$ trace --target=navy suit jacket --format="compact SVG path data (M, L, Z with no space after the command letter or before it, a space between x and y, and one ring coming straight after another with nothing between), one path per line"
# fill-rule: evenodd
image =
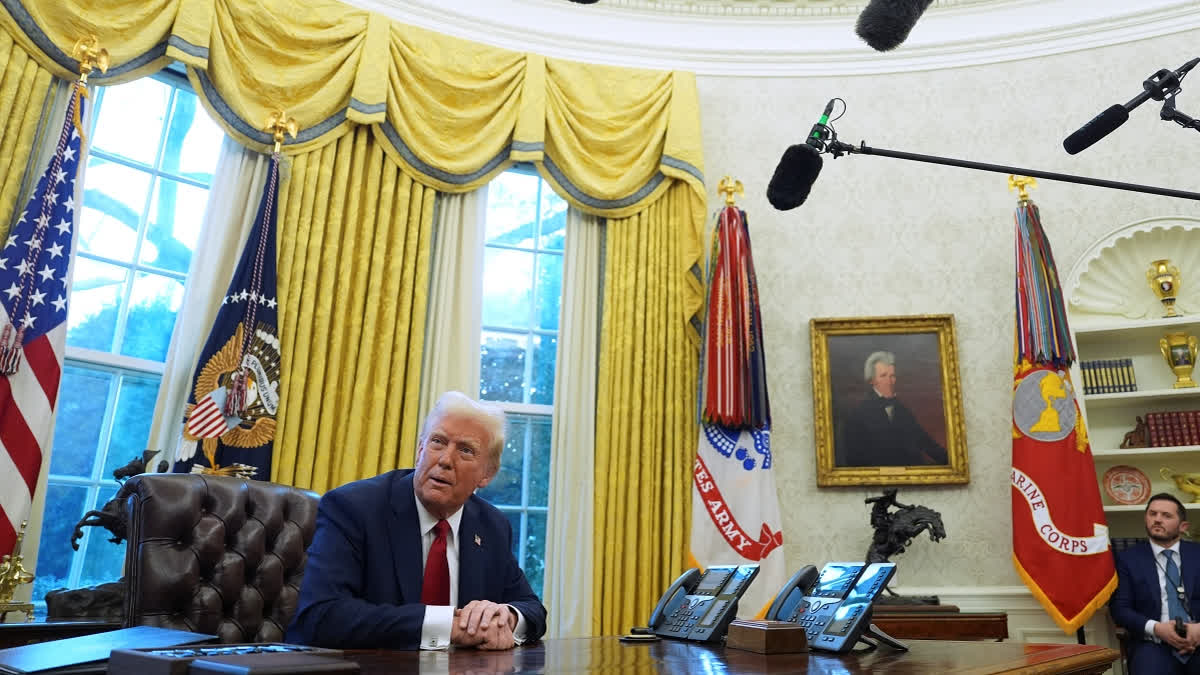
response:
M1158 584L1157 564L1148 540L1144 540L1116 554L1115 559L1118 578L1118 585L1110 600L1110 612L1115 623L1125 628L1130 638L1129 648L1136 648L1144 644L1151 644L1145 638L1145 625L1147 620L1161 621L1162 598ZM1181 539L1179 551L1182 562L1181 578L1187 597L1187 608L1193 619L1200 620L1200 544Z
M423 573L421 537L414 495L413 470L398 470L344 485L324 495L320 500L314 536L301 589L298 608L287 633L287 642L338 648L418 649L426 606L420 603ZM527 624L526 641L536 640L546 632L546 610L532 590L511 551L512 532L508 520L494 507L473 494L463 507L458 540L459 563L458 607L478 599L510 604L523 614Z

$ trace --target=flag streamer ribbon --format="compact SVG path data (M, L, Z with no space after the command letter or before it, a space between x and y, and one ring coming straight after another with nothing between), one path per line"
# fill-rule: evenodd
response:
M1016 361L1067 367L1075 361L1075 352L1070 336L1068 322L1059 279L1052 252L1041 223L1038 208L1032 201L1023 200L1015 211L1016 231Z
M745 213L734 206L726 206L720 211L713 235L709 269L705 332L701 368L701 420L736 429L762 429L770 426L770 409L765 376L765 357L758 292Z

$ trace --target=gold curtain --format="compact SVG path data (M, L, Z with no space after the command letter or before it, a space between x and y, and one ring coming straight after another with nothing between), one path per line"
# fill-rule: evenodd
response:
M411 464L418 425L416 400L419 384L435 191L412 180L387 158L367 127L360 127L329 145L294 157L280 199L278 284L281 334L281 403L271 480L322 492L347 482Z
M689 283L679 271L687 262L682 243L688 237L682 230L703 214L703 203L687 185L676 182L659 201L633 217L609 220L607 227L596 429L596 482L594 534L593 633L600 636L622 633L632 625L644 625L659 594L685 566L690 525L691 497L690 478L698 430L695 420L696 385L698 374L698 336L693 325L683 318Z
M0 31L0 212L3 216L0 226L0 235L6 236L13 221L9 216L24 205L18 203L22 183L33 148L34 141L50 89L52 78L50 72L40 66L6 33Z

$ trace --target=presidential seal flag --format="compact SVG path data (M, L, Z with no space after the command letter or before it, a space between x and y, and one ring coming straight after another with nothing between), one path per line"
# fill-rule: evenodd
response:
M274 153L255 222L198 363L184 419L184 449L173 470L248 477L269 481L279 397L280 351L277 322L276 271L276 200L278 191L280 154Z
M690 549L693 566L759 564L758 578L742 598L738 614L745 616L762 616L787 578L780 515L770 445L770 413L765 376L765 362L757 288L745 214L730 204L720 212L713 236L709 266L701 384L701 427L693 475L693 504Z
M68 271L76 215L75 184L82 152L85 86L77 81L74 86L53 157L11 229L0 255L0 394L0 555L12 553L23 520L28 517L44 454L49 451L64 356L69 285Z
M1075 358L1052 251L1040 222L1037 207L1024 195L1016 211L1016 321L1012 422L1013 451L1011 477L1013 559L1018 574L1054 621L1068 634L1077 631L1106 602L1118 583L1091 449L1068 368Z

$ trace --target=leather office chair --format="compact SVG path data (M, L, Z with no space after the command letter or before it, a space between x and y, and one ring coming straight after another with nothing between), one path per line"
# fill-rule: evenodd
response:
M149 625L218 635L222 643L281 642L296 609L309 546L314 535L318 496L313 492L276 484L223 476L166 473L137 475L126 482L117 496L127 500L129 529L125 568L126 583L125 626Z

